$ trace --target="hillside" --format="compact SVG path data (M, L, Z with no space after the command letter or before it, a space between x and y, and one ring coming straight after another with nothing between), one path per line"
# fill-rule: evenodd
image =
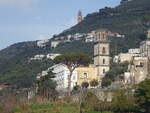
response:
M137 47L139 46L139 42L145 39L145 32L148 27L150 27L150 0L131 0L133 1L123 3L115 8L108 8L100 9L99 12L88 14L80 24L78 24L67 30L66 30L57 36L65 36L70 34L79 33L88 33L92 31L93 30L100 28L106 28L112 31L113 32L117 32L126 36L126 38L112 38L111 43L111 54L112 56L120 52L125 52L130 48ZM60 44L57 48L53 49L50 46L50 42L46 47L42 48L41 48L37 46L36 41L30 42L26 42L15 44L11 46L0 51L0 83L9 83L14 85L17 87L30 87L35 79L36 74L40 72L48 67L52 65L52 61L50 60L45 59L40 61L33 61L29 62L29 58L33 57L33 56L38 54L57 53L61 53L77 51L84 52L92 56L93 56L93 43L85 43L81 40L77 40L79 41L74 41L70 43Z

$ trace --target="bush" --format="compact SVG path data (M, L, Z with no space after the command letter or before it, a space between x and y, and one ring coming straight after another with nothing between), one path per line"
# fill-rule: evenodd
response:
M89 87L89 83L87 82L83 82L81 86L83 87L81 88L88 88Z
M97 80L92 80L90 83L91 86L94 87L98 86L99 84Z

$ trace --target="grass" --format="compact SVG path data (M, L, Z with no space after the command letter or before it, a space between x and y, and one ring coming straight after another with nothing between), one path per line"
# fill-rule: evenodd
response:
M78 113L78 105L72 104L32 104L30 105L21 106L17 108L12 112L15 113Z
M62 104L59 103L55 104L35 104L27 105L19 106L18 108L14 109L12 113L79 113L78 109L78 105L76 104ZM99 113L101 112L92 111L90 111L88 112L86 113ZM105 113L113 113L111 112L102 112Z

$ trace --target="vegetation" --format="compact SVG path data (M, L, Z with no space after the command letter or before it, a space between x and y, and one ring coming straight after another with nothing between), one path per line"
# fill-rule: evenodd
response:
M103 78L102 82L102 86L104 87L108 87L107 86L111 85L111 84L115 79L116 77L122 74L127 71L128 67L129 62L128 64L128 62L124 62L119 64L113 63L112 62L111 67L110 70L105 74L107 75Z
M112 93L113 97L113 99L108 101L108 99L97 96L96 93L95 93L90 90L82 90L82 99L80 105L79 103L75 101L70 101L69 104L65 98L58 99L54 101L47 100L44 100L43 96L41 99L38 97L34 98L31 100L24 100L23 98L19 99L18 96L12 95L9 94L11 93L6 93L4 96L8 98L0 98L1 99L0 103L0 107L1 113L149 113L149 107L150 101L149 103L150 91L150 80L145 80L139 84L137 88L133 90L134 89L117 90L105 92L105 97L108 93ZM72 99L74 100L74 96Z
M99 85L99 82L98 81L94 79L95 80L90 81L90 86L95 87Z
M106 28L114 32L117 32L126 36L125 38L111 38L111 56L115 55L120 52L127 52L128 49L131 48L139 47L139 43L146 38L146 32L145 32L150 26L150 0L132 0L131 2L125 3L118 6L114 8L105 7L105 8L99 10L99 12L91 13L93 14L88 14L81 23L76 25L62 33L60 35L65 35L76 33L85 33L90 32L93 30L101 28ZM28 62L29 58L30 58L37 54L58 53L79 52L83 52L91 56L93 56L93 43L84 43L83 38L83 40L71 42L71 43L60 44L57 48L52 49L49 42L46 47L42 48L37 47L36 42L36 41L32 42L28 42L18 43L4 49L0 51L0 83L9 83L14 85L17 87L30 87L34 84L32 84L35 80L35 76L42 70L44 70L52 65L52 61L47 61L47 66L41 61L32 62Z
M88 88L89 87L89 83L85 81L86 82L82 82L81 86L83 87L81 88Z
M140 113L149 113L150 111L150 79L148 79L144 81L139 84L138 88L135 93L135 97L137 98L137 102L139 107L138 108Z
M63 54L61 55L56 57L54 60L55 63L57 64L61 63L59 64L64 64L68 69L70 73L68 76L68 90L71 90L71 77L73 72L77 67L82 66L86 66L91 63L92 60L91 57L88 56L88 55L81 53L65 53L67 54Z
M50 97L53 98L51 97L55 98L57 96L56 93L55 89L56 87L56 82L55 82L51 79L54 78L54 74L51 69L46 76L41 76L40 79L38 79L36 83L38 88L38 94L49 99Z

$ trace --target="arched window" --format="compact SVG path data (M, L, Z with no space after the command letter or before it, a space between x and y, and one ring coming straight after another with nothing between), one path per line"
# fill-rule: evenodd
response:
M105 64L105 59L103 59L103 64Z
M106 71L104 70L106 69L103 69L103 73L104 75Z
M106 53L106 49L107 48L103 47L102 52L104 55Z

